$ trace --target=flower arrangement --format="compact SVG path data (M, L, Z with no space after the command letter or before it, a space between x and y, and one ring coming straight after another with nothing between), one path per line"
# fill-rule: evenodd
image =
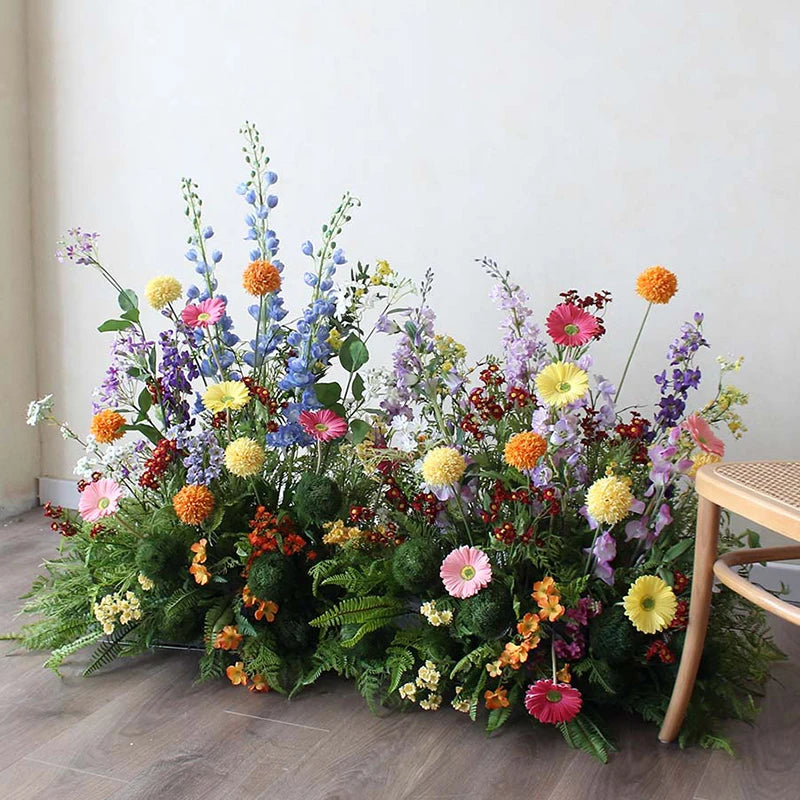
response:
M726 381L742 362L720 359L720 377L712 400L692 409L692 396L702 380L697 355L708 346L698 312L667 348L668 367L655 376L656 406L622 405L618 400L651 307L670 302L678 289L676 274L659 265L640 273L635 290L648 304L618 386L596 371L591 346L605 335L610 292L563 292L539 328L525 292L491 260L482 264L495 283L491 297L503 314L501 352L471 364L463 345L436 330L436 316L428 301L433 275L426 274L413 309L398 305L413 288L384 262L351 268L348 281L337 283L347 258L336 242L358 201L347 193L322 231L320 246L304 243L309 304L291 321L280 292L292 272L278 259L279 240L272 226L276 177L254 125L242 129L248 178L236 189L247 205L245 240L252 246L238 279L251 300L248 339L220 287L222 258L193 180L181 183L190 233L185 257L199 278L185 289L174 275L154 276L143 289L146 302L159 313L164 328L151 338L145 329L136 292L122 287L98 256L98 235L73 229L58 256L101 273L116 293L120 313L99 326L114 335L111 366L97 391L85 441L55 417L52 395L30 404L28 423L50 422L86 448L76 467L81 494L77 514L47 505L44 512L63 539L61 557L47 561L23 608L42 617L17 634L24 647L53 651L46 664L57 670L64 658L91 644L96 648L86 672L164 642L199 646L201 679L222 677L251 691L294 693L331 671L353 680L371 707L452 709L494 732L516 713L560 730L568 743L605 760L614 747L602 729L606 710L618 707L659 723L666 710L686 629L696 503L692 480L697 469L724 456L720 427L738 439L744 429L738 410L748 398ZM720 717L752 718L753 696L780 654L770 640L763 614L725 589L716 594L706 653L680 742L730 748L715 726ZM395 338L391 369L367 369L369 340L375 333ZM723 547L738 540L726 530Z

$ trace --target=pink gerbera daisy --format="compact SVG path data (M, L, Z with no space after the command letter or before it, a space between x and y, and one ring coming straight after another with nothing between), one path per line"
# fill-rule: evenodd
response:
M303 411L299 416L298 421L305 432L319 441L330 441L341 437L346 434L348 426L344 419L328 409L317 411Z
M492 571L490 562L486 554L478 548L464 545L451 552L444 560L440 569L440 576L448 593L452 596L463 599L475 595L492 581Z
M190 304L185 307L181 314L182 321L190 328L200 327L205 328L217 323L221 319L225 312L226 306L225 301L219 298L211 298L195 304Z
M548 679L543 679L529 686L525 696L525 706L529 713L542 723L554 724L571 721L580 711L582 704L582 698L579 690L566 683L556 683Z
M703 418L696 414L692 414L682 423L697 446L704 451L722 457L724 454L725 446L723 441L715 435L709 423Z
M598 330L598 323L597 318L575 305L568 303L563 303L555 307L548 316L546 322L547 332L556 344L571 347L575 346L579 347L588 343L596 334Z
M114 514L119 509L118 502L123 492L119 484L109 479L101 479L87 485L81 493L78 509L81 516L86 522L95 522L101 518Z

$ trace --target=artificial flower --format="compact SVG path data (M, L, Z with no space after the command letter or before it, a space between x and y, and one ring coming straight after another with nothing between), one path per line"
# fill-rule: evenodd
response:
M244 638L243 634L240 633L237 626L233 625L226 625L218 632L214 642L213 647L217 649L230 650L236 650L241 644Z
M415 682L408 682L401 686L398 691L402 699L406 699L412 702L416 702L416 694L417 688Z
M52 410L54 405L53 395L49 394L40 399L29 402L26 418L26 425L35 426L51 417Z
M507 690L503 687L498 687L496 691L486 690L484 694L485 704L487 709L490 710L509 707L510 702L507 696Z
M522 471L533 469L539 460L547 451L547 443L541 435L532 431L526 431L512 435L504 447L504 460L511 466Z
M510 666L515 670L519 669L522 663L526 661L528 657L529 650L534 648L528 646L528 641L524 641L520 644L512 642L506 643L504 650L499 659L501 664Z
M123 437L124 433L125 420L123 416L117 412L110 409L105 409L94 415L90 427L90 432L97 442L104 444L109 444Z
M580 347L588 343L596 334L598 330L598 319L573 303L562 303L555 307L548 316L546 322L546 330L556 345L570 347Z
M533 635L539 629L539 618L537 615L530 613L526 613L517 625L517 630L519 634L526 638Z
M316 411L302 411L297 419L304 431L318 441L325 442L340 438L347 433L347 422L337 414L327 409Z
M202 538L197 542L193 543L190 547L190 551L194 553L193 559L193 563L202 564L206 562L207 556L207 538Z
M108 479L101 479L87 485L81 493L78 506L78 510L82 518L88 522L95 522L100 519L115 514L119 507L119 500L122 496L123 490L115 481Z
M262 260L257 260L250 263L246 268L243 275L243 286L246 292L255 296L263 296L276 291L281 288L281 277L279 271L272 263Z
M260 473L265 463L266 455L263 447L254 440L248 437L240 437L229 443L225 450L225 465L229 472L240 477L249 477Z
M223 381L209 386L203 395L202 400L204 407L214 414L229 410L240 410L250 401L250 395L246 385L241 381Z
M492 571L490 562L487 555L481 550L464 544L450 553L444 560L440 569L440 576L448 593L452 596L463 599L474 595L490 583L492 578Z
M173 507L180 521L190 525L200 525L211 513L215 506L214 494L204 485L186 485L179 490L173 498Z
M181 313L181 318L184 324L190 328L206 328L217 323L223 317L226 308L226 304L221 298L211 298L195 304L190 304L185 307Z
M550 622L554 622L564 614L565 609L560 603L560 595L549 595L545 600L539 602L540 608L539 615L541 620L547 620Z
M496 660L485 665L485 669L491 677L498 677L501 675L503 666L500 659Z
M437 711L441 705L443 699L441 695L430 693L427 698L419 701L419 707L427 711Z
M581 694L577 689L566 683L555 683L547 678L536 682L527 689L524 702L527 712L543 723L555 724L572 721L580 711L582 704Z
M260 620L264 619L269 623L274 622L279 609L279 605L272 601L268 600L266 601L260 601L254 615L256 620Z
M226 668L226 674L232 685L246 685L248 681L248 677L244 670L244 664L241 660Z
M455 686L455 695L450 705L457 711L464 713L469 713L471 705L470 699L462 695L463 687L461 686Z
M697 414L692 414L684 421L683 425L690 435L695 444L704 452L720 457L724 456L725 448L724 442L718 437L715 434L709 423L702 417Z
M722 460L720 456L711 453L700 451L692 457L692 465L687 474L694 479L698 470L703 466L709 464L718 463Z
M558 361L547 366L536 376L536 388L543 401L550 406L561 407L577 400L584 396L588 389L588 377L586 372L573 363Z
M675 616L677 605L677 600L672 588L660 577L653 575L645 575L637 579L632 585L623 600L624 611L626 615L637 630L647 634L654 634L668 627Z
M146 300L153 309L160 311L166 306L180 298L182 294L182 287L179 281L175 278L171 276L159 276L153 278L146 284L144 292Z
M550 576L545 576L542 580L538 581L533 584L532 598L540 605L544 602L546 602L548 597L552 595L557 595L558 591L554 579Z
M137 578L139 584L144 591L151 591L155 586L155 582L148 577L144 574L140 573Z
M259 673L257 673L252 676L252 683L248 690L255 693L265 693L271 690L266 679Z
M674 273L662 266L658 265L646 269L637 276L636 287L636 292L648 302L656 304L666 304L676 294L678 287L677 277Z
M208 569L202 564L196 563L192 563L189 568L189 572L194 578L198 585L205 585L209 582L211 575Z
M466 463L462 454L453 447L439 446L428 451L422 463L422 474L425 481L433 486L447 486L457 483L462 477L466 469Z
M634 502L629 480L615 475L609 475L595 481L589 488L586 495L586 503L587 511L597 523L611 525L621 521L629 515Z
M566 662L561 669L557 671L556 676L557 681L563 683L571 683L571 678L570 665Z

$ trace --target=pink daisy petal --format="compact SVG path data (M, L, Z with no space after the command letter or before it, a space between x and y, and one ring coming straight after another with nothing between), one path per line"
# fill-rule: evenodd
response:
M689 433L695 444L703 451L722 457L725 451L725 446L723 441L716 435L708 422L703 418L696 414L692 414L684 421L683 425Z
M325 442L340 438L347 433L347 423L344 419L328 409L318 411L303 411L299 416L298 421L305 432L317 440Z
M555 683L551 680L540 680L528 687L525 698L525 706L529 713L542 723L553 724L571 721L579 712L582 706L582 697L579 690L567 683Z
M462 599L475 595L492 581L492 571L490 562L487 555L479 549L465 545L451 552L444 560L440 569L440 576L447 591L452 596Z
M82 518L88 522L95 522L100 519L114 514L119 508L118 502L123 493L122 489L115 481L108 479L102 479L87 485L82 492L79 502L78 510Z
M570 303L562 303L555 307L548 316L546 322L547 332L558 346L579 347L588 343L598 332L598 322L597 318L577 306Z
M195 304L190 304L185 307L181 313L182 320L187 326L192 328L199 327L206 328L216 323L221 319L225 312L226 306L225 302L219 298L211 298Z

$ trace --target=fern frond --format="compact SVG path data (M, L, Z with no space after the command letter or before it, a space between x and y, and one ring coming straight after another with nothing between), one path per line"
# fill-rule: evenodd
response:
M324 613L309 622L312 627L330 627L334 625L355 624L362 624L377 618L382 618L401 615L405 610L404 602L391 597L371 596L346 598Z
M569 722L558 723L558 727L568 745L572 748L582 750L606 764L610 752L616 752L617 748L602 732L596 724L585 714L579 714Z

